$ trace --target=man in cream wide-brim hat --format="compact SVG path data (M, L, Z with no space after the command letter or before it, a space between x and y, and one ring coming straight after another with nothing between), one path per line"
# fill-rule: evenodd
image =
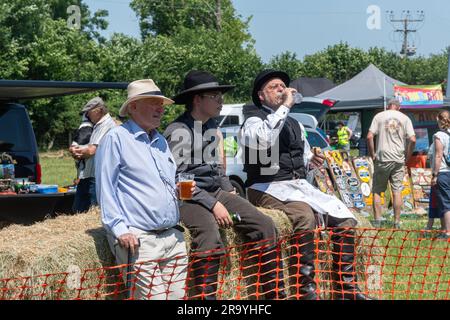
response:
M185 295L186 266L188 262L182 227L178 225L179 213L175 181L176 165L165 138L157 132L165 106L173 103L172 99L166 98L151 79L136 80L128 85L128 100L121 106L119 114L130 118L127 122L109 131L102 141L96 160L97 196L101 209L102 221L108 235L108 242L118 264L133 264L134 271L139 275L131 283L135 282L134 299L182 299ZM135 261L147 263L136 265ZM170 283L164 280L170 278ZM132 255L128 260L128 253Z
M174 101L164 96L160 90L156 85L152 79L144 79L142 80L137 80L130 83L127 88L128 94L127 99L122 105L119 111L119 116L123 117L127 116L127 112L128 106L131 102L136 101L140 99L147 98L157 98L162 100L164 105L169 105L174 103Z

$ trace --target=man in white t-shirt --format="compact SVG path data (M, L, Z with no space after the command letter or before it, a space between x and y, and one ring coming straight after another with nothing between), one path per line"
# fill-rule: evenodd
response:
M94 159L97 148L104 135L112 128L116 126L116 123L109 113L103 100L99 97L95 97L86 103L81 112L86 114L88 118L94 125L92 134L88 145L82 146L72 146L68 149L75 160L85 160L85 164L83 168L79 170L79 181L73 206L73 210L76 212L83 212L88 210L92 206L97 204L95 185Z
M415 134L411 120L404 114L400 112L400 104L398 100L393 99L388 102L388 110L379 113L374 117L367 136L368 147L370 156L374 161L374 178L373 183L374 205L374 226L380 227L381 223L381 198L380 194L386 190L388 181L389 180L391 184L394 212L394 228L400 228L400 217L402 202L401 194L405 163L412 155L415 145L416 139ZM377 135L377 147L375 154L374 139Z

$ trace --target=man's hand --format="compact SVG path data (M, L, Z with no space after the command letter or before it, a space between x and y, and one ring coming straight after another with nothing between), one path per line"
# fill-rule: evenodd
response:
M71 146L70 148L69 146L69 151L71 155L74 159L76 159L75 152L77 151L75 151L77 147L78 146Z
M436 186L437 182L437 176L433 176L435 177L432 177L431 183L431 187L432 187Z
M314 168L320 168L322 167L325 160L325 156L321 153L314 153L314 154L310 161L310 165Z
M375 147L374 142L374 135L373 133L369 131L367 137L367 141L368 153L369 155L372 159L374 162L376 159Z
M283 105L289 108L291 108L294 104L294 95L297 91L296 89L290 88L286 88L283 93L282 96L283 101L282 104Z
M83 159L84 153L83 154L83 149L79 147L75 147L73 150L73 157L78 160L79 160Z
M139 241L137 237L134 234L130 233L126 233L122 235L118 238L118 239L120 246L126 249L131 250L131 254L134 256L136 251L139 246Z
M191 194L193 194L195 190L196 186L196 184L195 179L192 183L191 188ZM177 182L176 185L178 194L178 198L179 198L181 193L180 186L180 182Z
M218 201L215 205L213 209L213 214L220 228L228 228L232 226L233 222L226 208Z
M86 154L88 154L88 148L86 147L73 146L69 148L69 150L71 154L74 159L79 160L86 158Z

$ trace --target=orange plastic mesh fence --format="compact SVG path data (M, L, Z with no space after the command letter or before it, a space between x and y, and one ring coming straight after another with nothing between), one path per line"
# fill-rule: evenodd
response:
M369 229L349 229L319 230L280 237L276 243L265 241L228 247L224 255L218 256L214 251L198 253L168 260L138 262L133 265L124 265L94 269L81 270L76 266L71 266L66 272L0 280L0 299L135 299L139 298L162 299L205 299L209 298L226 299L293 299L312 298L327 299L358 298L356 288L365 295L377 299L450 299L450 278L449 241L439 239L439 233L405 230Z

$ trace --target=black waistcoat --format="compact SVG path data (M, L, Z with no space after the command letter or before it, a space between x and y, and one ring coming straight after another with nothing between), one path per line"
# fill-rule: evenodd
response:
M217 162L206 161L203 157L205 153L210 153L212 157L216 156L216 150L211 147L210 145L217 142L217 124L214 119L210 119L202 125L202 136L196 138L201 140L201 153L194 150L197 145L194 144L194 119L187 111L174 121L174 123L180 122L183 123L189 127L192 140L191 139L190 151L191 159L190 164L188 164L184 171L187 173L195 174L195 180L198 187L207 191L212 192L218 189L221 185L222 172ZM215 134L207 137L204 136L206 130L214 130ZM195 158L195 155L200 156L200 158ZM205 151L206 148L210 148L206 152ZM176 157L175 153L173 157Z
M301 128L298 122L290 117L287 117L275 144L266 151L257 151L248 147L246 142L244 149L244 170L247 174L247 180L246 185L250 186L255 183L265 183L269 182L289 180L297 178L306 178L306 172L303 157L305 144L302 138L302 133ZM245 120L251 117L256 117L265 120L270 113L266 110L252 105L244 105L243 110ZM277 147L279 158L275 154ZM267 159L274 159L268 163Z

